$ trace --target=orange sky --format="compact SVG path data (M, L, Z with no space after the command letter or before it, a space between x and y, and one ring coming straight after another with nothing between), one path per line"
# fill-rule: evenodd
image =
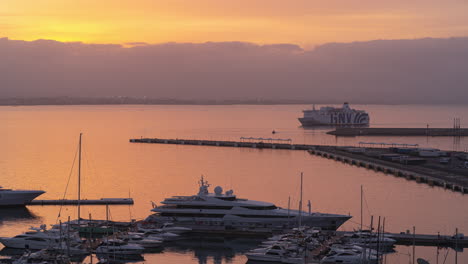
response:
M41 38L62 41L80 41L90 43L117 43L140 42L154 43L169 42L244 41L263 43L294 43L305 47L326 42L347 42L359 40L433 37L468 36L468 0L394 0L390 1L378 0L0 0L0 37L8 37L13 39L32 40Z

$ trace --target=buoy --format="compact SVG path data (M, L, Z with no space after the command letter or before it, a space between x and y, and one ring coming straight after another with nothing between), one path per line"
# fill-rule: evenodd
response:
M274 130L273 129L272 134L275 134L277 132Z

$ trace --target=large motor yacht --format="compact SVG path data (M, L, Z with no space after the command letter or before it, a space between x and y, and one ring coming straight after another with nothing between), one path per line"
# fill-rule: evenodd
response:
M17 190L7 189L0 187L0 206L23 206L27 204L37 197L46 192L39 190Z
M155 213L147 218L144 222L160 223L173 222L179 226L184 226L189 227L196 231L207 230L205 231L242 230L252 230L284 228L297 226L300 221L304 225L321 228L327 230L335 230L348 220L352 216L333 214L329 214L314 212L306 212L280 208L271 203L238 198L231 189L223 193L223 189L218 186L214 189L214 193L209 193L209 189L210 184L202 178L199 182L199 190L198 194L190 196L174 196L161 201L162 205L151 209Z

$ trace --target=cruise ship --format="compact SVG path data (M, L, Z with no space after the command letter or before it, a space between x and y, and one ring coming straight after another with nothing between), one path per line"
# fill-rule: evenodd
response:
M199 190L198 194L189 196L174 196L161 201L162 205L151 209L154 213L147 218L144 222L155 223L159 223L172 222L180 226L190 227L195 231L199 231L203 230L210 231L241 230L271 230L298 226L299 219L303 225L321 228L325 230L335 230L352 217L347 215L329 214L314 212L307 212L285 209L278 207L271 203L238 198L234 194L232 190L227 191L223 193L223 189L219 185L214 189L214 193L209 193L209 189L210 184L202 178L199 182Z
M370 121L368 113L362 110L357 110L350 108L349 104L346 101L341 108L337 108L328 106L322 107L318 110L315 109L315 105L312 110L304 110L303 112L304 116L302 118L298 118L303 127L312 126L328 125L339 126L368 126Z
M23 206L30 202L37 197L46 192L39 190L17 190L7 189L0 187L0 206Z

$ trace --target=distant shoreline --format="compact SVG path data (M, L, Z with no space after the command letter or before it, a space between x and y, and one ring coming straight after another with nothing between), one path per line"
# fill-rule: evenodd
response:
M0 98L0 106L46 106L101 105L310 105L314 104L321 105L338 105L343 103L343 101L324 101L320 100L315 101L311 100L265 100L261 99L215 100L192 100L170 99L161 99L138 97L43 97L18 98ZM445 102L437 103L405 102L398 103L388 102L381 102L351 101L350 103L354 105L360 104L361 105L432 105L468 105L459 103Z

